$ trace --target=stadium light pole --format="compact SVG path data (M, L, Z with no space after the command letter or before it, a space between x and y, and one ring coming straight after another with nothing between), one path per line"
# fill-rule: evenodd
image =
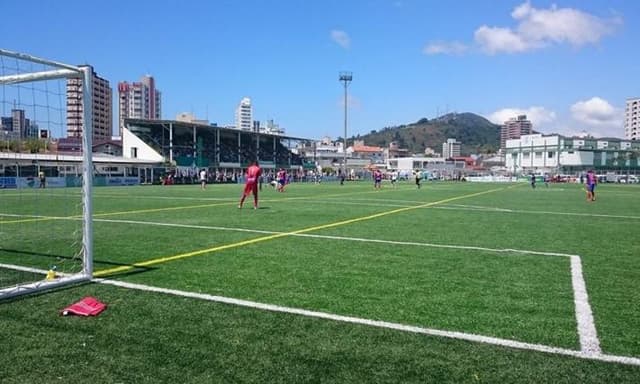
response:
M347 152L346 154L347 146L347 113L348 109L347 98L347 91L348 85L352 80L352 72L348 72L342 71L344 72L340 72L339 81L343 82L344 86L344 135L343 142L344 140L343 149L343 176L346 177L347 165Z

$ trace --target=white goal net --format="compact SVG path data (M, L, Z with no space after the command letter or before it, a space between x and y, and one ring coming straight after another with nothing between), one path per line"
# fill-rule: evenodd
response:
M91 157L92 115L92 100L90 69L60 63L6 50L0 49L0 292L0 300L15 296L53 288L90 279L92 274L92 245L91 206L92 163ZM81 132L69 129L71 124L81 128Z

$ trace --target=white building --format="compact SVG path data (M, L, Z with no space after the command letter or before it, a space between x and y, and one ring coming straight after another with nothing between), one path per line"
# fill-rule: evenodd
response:
M640 142L617 139L571 138L558 135L546 136L538 134L525 135L518 139L507 140L505 151L505 167L515 173L528 173L577 174L593 168L599 173L608 172L615 172L619 173L631 171L635 173L639 170L638 163L638 156L640 152Z
M336 166L342 162L344 158L344 150L343 143L336 141L337 142L332 141L330 137L325 137L320 141L314 142L307 146L301 149L301 153L308 158L315 159L316 163L322 166Z
M283 128L281 128L279 124L275 123L273 119L271 119L266 121L266 123L262 124L258 124L258 132L263 133L275 135L284 135L285 132Z
M181 122L193 123L197 124L210 125L209 120L203 119L198 119L195 115L195 114L188 112L183 112L176 115L176 119L174 120Z
M402 179L407 178L411 178L414 171L419 169L423 174L423 178L430 179L454 179L462 175L466 172L465 167L465 162L461 161L447 160L446 158L432 157L404 157L400 158L395 158L387 159L387 170L391 172L398 172L398 176Z
M236 129L247 131L251 131L253 126L253 119L251 99L245 96L240 102L236 110Z
M445 158L459 157L460 155L460 151L461 143L456 141L457 140L453 138L449 138L444 144L443 142L442 151L442 156Z
M628 140L640 140L640 98L631 98L626 100L625 119L624 126L625 138Z

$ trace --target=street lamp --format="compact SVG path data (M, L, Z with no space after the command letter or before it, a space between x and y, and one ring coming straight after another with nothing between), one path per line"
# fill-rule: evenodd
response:
M339 81L343 82L344 86L344 136L343 141L344 139L343 153L344 157L343 162L343 172L344 172L343 176L346 177L346 169L347 153L346 154L347 147L347 112L348 108L347 101L347 91L348 85L352 80L352 72L348 72L342 71L344 72L340 72Z

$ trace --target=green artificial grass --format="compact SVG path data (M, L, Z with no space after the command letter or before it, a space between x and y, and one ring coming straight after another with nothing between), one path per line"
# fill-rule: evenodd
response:
M640 267L640 245L633 234L640 220L640 188L632 185L599 185L596 203L588 203L579 184L554 184L533 190L526 184L424 183L419 191L409 182L375 191L368 181L344 184L291 184L284 194L264 186L259 210L253 210L250 198L241 211L237 207L240 185L174 186L99 187L94 189L94 269L110 279L375 320L579 350L569 257L535 254L526 251L579 255L603 353L640 357ZM584 360L557 355L427 336L209 302L195 299L91 284L0 302L0 370L4 382L455 382L638 382L640 367ZM78 221L69 219L76 215L79 189L53 189L45 191L0 191L2 213L24 216L0 216L0 262L44 269L59 263L62 268L77 269ZM94 295L110 306L97 318L59 317L58 310L87 295ZM0 269L0 284L10 284L34 274ZM37 220L24 215L46 216Z

